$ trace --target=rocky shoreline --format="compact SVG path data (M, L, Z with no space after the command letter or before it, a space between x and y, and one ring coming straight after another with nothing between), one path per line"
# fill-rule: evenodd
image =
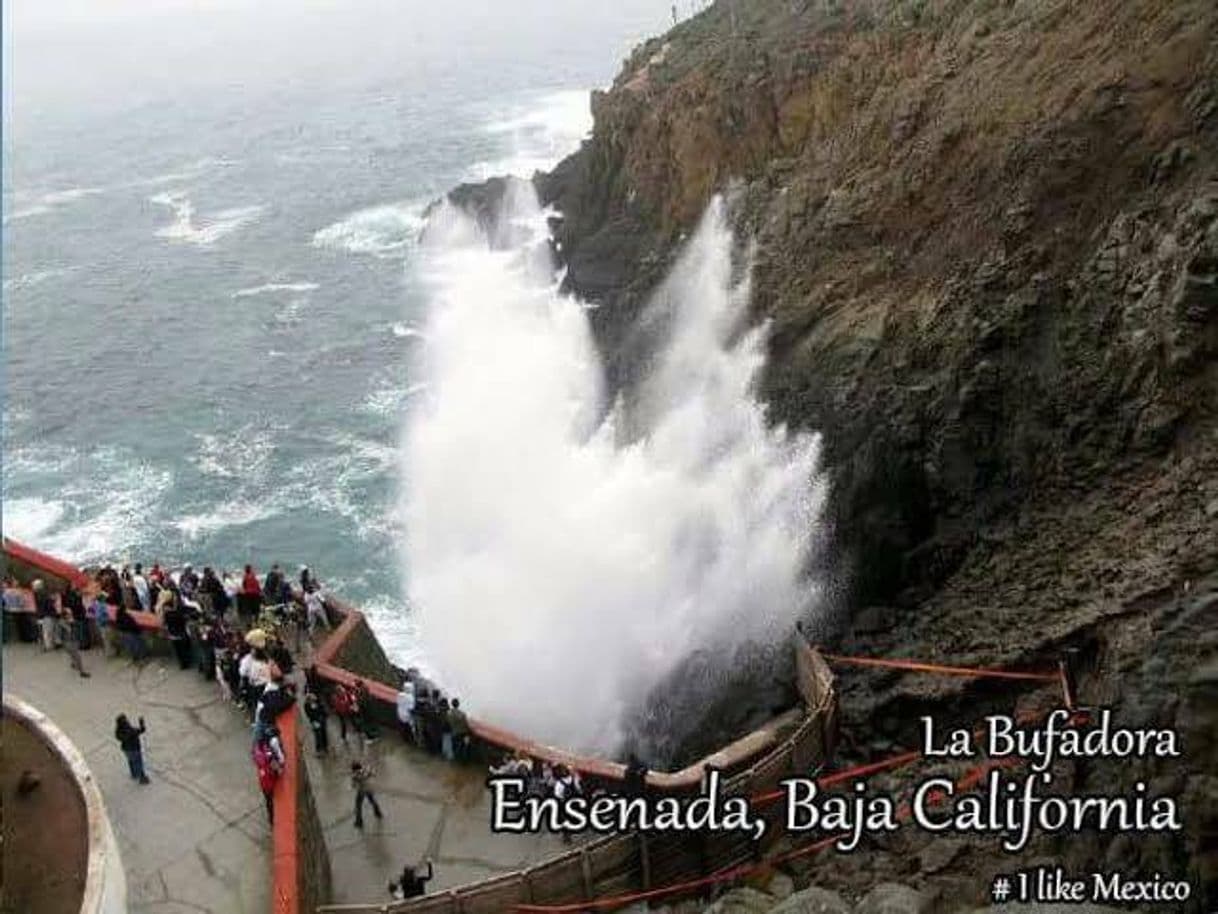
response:
M592 94L595 129L579 151L533 182L542 201L563 214L552 225L569 290L599 306L590 313L612 390L628 391L650 343L638 317L712 194L727 191L737 234L752 241L753 318L770 324L769 359L761 387L774 421L822 432L832 481L833 569L842 586L830 612L837 642L847 649L964 663L1040 666L1072 648L1088 657L1086 690L1113 702L1128 723L1177 726L1187 734L1184 762L1139 773L1170 780L1187 799L1187 833L1175 842L1081 839L1046 850L1079 865L1187 872L1201 889L1197 911L1218 901L1218 796L1214 684L1218 676L1218 155L1218 8L1201 0L995 3L973 0L759 3L720 3L636 49L609 90ZM844 679L846 753L862 759L910 740L910 721L921 712L961 724L1014 698L972 687L870 673ZM915 870L920 885L948 899L1002 861L974 847L935 865L929 847L879 849L817 867L817 884L862 887ZM461 188L450 197L491 226L503 181ZM1097 766L1077 776L1128 784L1132 766Z

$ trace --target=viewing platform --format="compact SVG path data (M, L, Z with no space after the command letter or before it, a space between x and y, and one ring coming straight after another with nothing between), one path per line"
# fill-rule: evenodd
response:
M15 641L8 625L3 651L7 689L51 717L78 747L96 773L126 869L131 912L253 912L278 914L442 911L463 914L509 910L518 905L565 904L716 880L762 851L748 835L625 832L602 836L492 835L485 762L516 754L579 771L586 786L620 790L625 766L532 741L486 721L469 717L477 761L451 763L407 744L396 729L394 704L399 676L360 612L328 595L325 608L335 627L315 646L304 638L291 676L303 696L303 667L312 667L322 686L361 684L369 690L368 716L380 726L380 738L366 743L353 734L345 746L330 720L330 754L316 758L300 701L277 718L286 761L274 792L275 826L269 827L251 756L252 728L245 715L194 669L179 670L156 614L131 612L154 651L142 664L104 656L100 647L82 653L89 679L73 671L63 650L42 651L40 644ZM793 643L799 703L762 726L679 771L648 771L645 782L654 794L688 795L697 791L708 765L723 773L725 795L757 796L774 790L784 778L811 771L831 755L836 732L836 690L830 669L803 637ZM21 586L40 576L52 592L70 583L89 592L92 578L73 566L6 539L7 570ZM119 713L146 720L145 759L150 785L132 781L114 734L114 719ZM363 829L355 828L350 762L370 762L377 773L373 786L385 818L366 815ZM436 872L425 897L393 903L386 887L401 871L430 857ZM766 819L779 815L776 804L761 808Z
M100 647L82 652L88 680L71 671L64 650L43 652L39 645L8 641L3 648L5 688L48 715L78 747L95 774L111 818L127 874L129 907L132 914L265 913L272 909L272 837L251 758L251 728L244 715L221 696L217 685L192 670L179 670L172 656L155 654L140 667L123 658L104 658ZM566 848L554 835L491 835L489 801L483 766L453 764L406 745L395 729L383 728L379 739L366 746L353 735L345 746L331 718L329 756L316 758L301 715L302 751L332 871L329 900L334 903L389 901L386 886L408 864L432 856L436 875L428 890L437 891L520 869ZM145 763L152 783L143 787L131 779L113 731L116 714L146 718ZM378 771L374 788L386 818L367 816L363 831L354 828L349 762L370 760Z

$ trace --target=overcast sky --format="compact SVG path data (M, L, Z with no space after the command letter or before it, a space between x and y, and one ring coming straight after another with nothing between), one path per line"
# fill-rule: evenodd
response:
M20 120L84 109L99 112L210 88L253 90L267 87L403 79L464 66L489 66L512 55L553 56L558 69L565 54L602 54L618 63L634 42L671 24L670 0L321 0L14 0L4 3L5 104Z

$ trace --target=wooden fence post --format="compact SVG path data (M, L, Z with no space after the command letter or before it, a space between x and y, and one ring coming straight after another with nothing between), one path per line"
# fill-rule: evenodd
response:
M649 857L647 836L645 832L640 830L637 834L639 841L639 846L642 888L646 891L651 888L651 870Z
M586 847L580 847L580 858L585 900L592 900L594 896L590 859Z
M535 898L531 872L527 869L522 872L522 879L525 899L530 903L534 902Z

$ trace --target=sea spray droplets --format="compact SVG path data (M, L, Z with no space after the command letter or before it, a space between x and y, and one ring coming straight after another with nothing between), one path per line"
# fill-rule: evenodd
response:
M430 664L479 714L546 741L603 753L615 750L652 695L696 651L710 652L729 665L738 644L782 642L818 597L805 575L825 491L817 473L817 439L768 427L751 385L763 358L763 332L736 333L747 303L747 287L732 283L732 240L719 203L714 203L659 298L671 313L668 338L642 391L638 413L605 410L602 370L582 304L559 294L546 265L545 221L527 184L514 191L510 218L533 231L514 251L490 250L449 206L439 210L426 254L431 297L425 357L426 390L411 413L404 450L406 556L410 595Z

